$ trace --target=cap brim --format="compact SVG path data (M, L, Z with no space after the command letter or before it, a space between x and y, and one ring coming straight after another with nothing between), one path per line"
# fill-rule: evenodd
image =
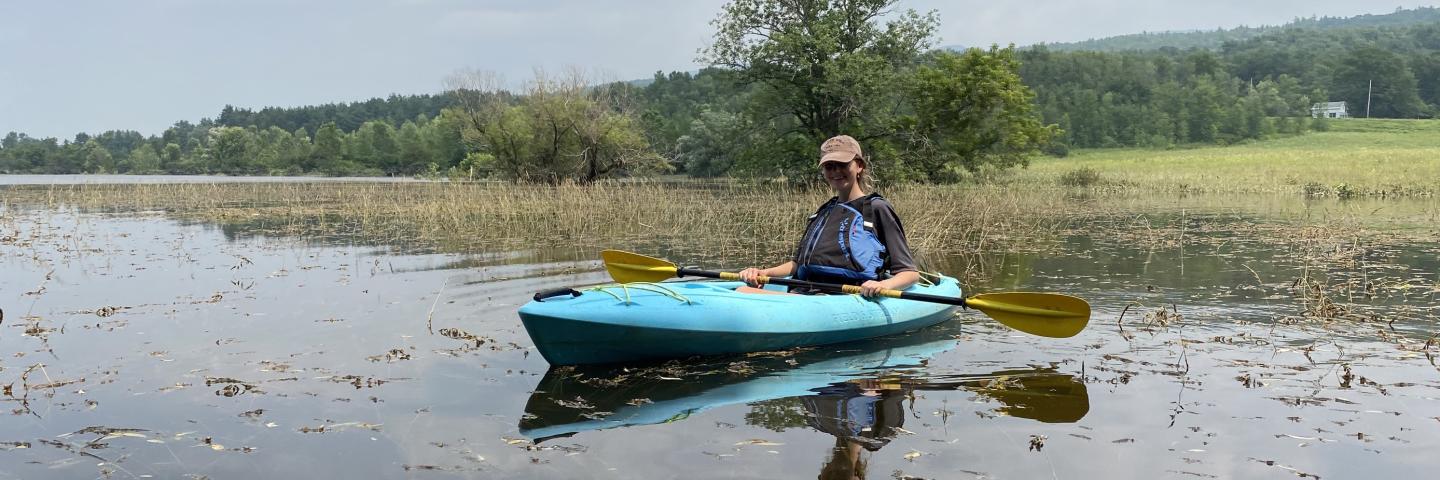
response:
M847 152L832 152L821 157L819 163L822 164L829 162L835 162L848 163L854 160L854 154Z

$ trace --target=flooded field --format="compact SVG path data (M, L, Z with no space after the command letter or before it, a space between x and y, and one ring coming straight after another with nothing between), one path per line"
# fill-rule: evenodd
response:
M941 242L925 255L930 269L961 276L970 292L1022 290L1078 294L1095 308L1089 328L1074 338L1050 339L1021 334L970 310L937 327L871 342L617 368L551 368L534 350L515 312L536 290L605 283L597 252L606 247L629 248L687 265L734 270L755 261L741 252L714 256L695 252L737 250L733 238L514 239L495 248L426 246L334 232L320 236L250 218L205 219L164 210L103 211L57 203L5 202L0 213L0 478L205 478L266 477L451 478L1290 478L1392 478L1434 471L1440 439L1440 254L1434 199L1307 202L1297 198L1071 199L1101 204L1092 216L1030 241L961 248ZM920 202L896 195L901 214Z

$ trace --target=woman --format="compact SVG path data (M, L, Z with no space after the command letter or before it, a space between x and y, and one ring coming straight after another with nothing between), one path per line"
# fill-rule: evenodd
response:
M836 194L813 215L791 261L766 269L748 268L741 271L739 276L750 286L741 287L739 291L775 293L760 289L759 276L776 277L792 276L797 279L817 282L859 285L864 296L871 297L883 289L903 290L917 282L920 278L906 241L903 228L891 205L877 194L868 194L870 173L858 142L850 136L840 135L827 140L821 145L819 166L825 179Z

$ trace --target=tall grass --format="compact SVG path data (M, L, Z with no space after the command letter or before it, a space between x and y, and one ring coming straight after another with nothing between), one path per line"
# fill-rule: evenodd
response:
M448 252L492 252L538 247L572 246L588 249L631 246L663 247L675 250L698 250L733 261L759 264L788 257L808 215L829 196L828 192L740 182L667 182L631 181L580 186L431 183L279 183L72 185L10 188L5 197L14 204L99 211L165 211L178 218L244 225L249 232L315 238L342 236L391 245L410 245ZM951 186L907 185L885 191L900 215L914 250L935 253L1036 245L1032 240L1063 227L1079 207L1058 197L993 187L965 188Z

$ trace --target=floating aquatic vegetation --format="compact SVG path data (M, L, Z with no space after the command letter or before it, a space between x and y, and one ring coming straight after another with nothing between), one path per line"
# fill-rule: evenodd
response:
M220 389L215 392L216 396L233 397L247 393L264 393L253 383L226 377L212 377L206 376L205 383L206 386L223 385Z
M351 422L334 423L333 421L327 420L323 424L314 427L306 426L302 426L297 430L301 433L320 433L333 432L356 428L374 431L380 431L383 425L357 421Z
M380 379L372 377L368 377L355 375L345 375L341 376L336 376L328 377L328 380L337 383L347 383L351 385L356 389L376 387L397 379Z
M386 353L381 355L377 355L366 357L370 362L377 362L384 361L388 363L392 363L398 361L407 360L411 359L411 355L402 348L393 348Z

